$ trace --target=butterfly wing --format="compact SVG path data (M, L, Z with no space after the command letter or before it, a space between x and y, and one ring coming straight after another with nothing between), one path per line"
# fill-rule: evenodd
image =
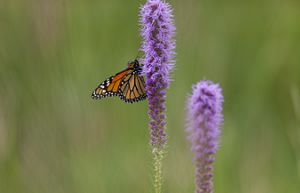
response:
M145 82L143 77L140 73L142 69L137 60L133 61L128 64L128 68L120 72L104 81L96 88L92 94L92 98L95 99L99 99L114 96L118 96L123 100L126 102L131 103L140 101L146 99L146 97Z
M113 96L120 96L120 93L119 88L122 81L127 74L132 74L130 73L134 70L132 69L125 69L125 70L118 73L114 76L112 76L104 81L96 88L92 94L92 98L95 99L100 99Z
M139 73L136 73L132 72L124 77L122 81L119 89L120 91L120 98L126 102L130 103L137 102L143 100L147 99L146 98L145 82L143 76L140 76Z

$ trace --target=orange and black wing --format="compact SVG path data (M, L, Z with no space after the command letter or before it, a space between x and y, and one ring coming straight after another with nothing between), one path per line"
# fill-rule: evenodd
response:
M120 88L120 98L126 102L131 103L147 99L146 98L145 82L143 76L139 75L139 73L132 72L124 77L121 83Z
M113 96L120 96L121 98L121 93L119 90L119 88L125 77L130 74L135 70L128 68L118 73L114 76L112 76L104 81L96 88L92 94L92 98L95 99L100 99Z
M131 103L140 101L146 99L146 97L145 82L143 76L141 74L142 69L137 59L132 62L128 62L128 66L129 67L104 81L96 88L92 94L92 98L95 99L99 99L107 97L115 96L119 96L120 98L126 102Z

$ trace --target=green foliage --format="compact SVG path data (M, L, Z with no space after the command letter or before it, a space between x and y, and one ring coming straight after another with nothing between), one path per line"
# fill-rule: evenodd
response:
M43 1L1 0L0 6L0 192L11 193L85 193L115 193L152 192L152 164L150 148L148 144L147 107L145 102L129 105L118 99L105 99L101 101L93 101L89 96L99 82L125 67L127 62L136 57L140 43L138 20L138 8L145 1L115 0L108 1L50 0ZM187 93L191 92L191 85L204 78L219 82L223 89L225 101L224 112L225 121L220 149L217 155L215 175L215 192L248 193L298 193L300 188L300 41L300 5L298 0L229 1L205 0L170 1L174 8L177 30L177 65L173 76L174 80L168 93L168 123L169 141L168 154L163 163L164 186L163 192L181 193L194 191L194 186L192 158L184 131L185 102Z

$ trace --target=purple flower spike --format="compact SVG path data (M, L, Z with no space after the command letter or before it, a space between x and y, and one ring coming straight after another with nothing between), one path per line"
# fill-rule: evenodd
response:
M213 173L212 175L213 166L212 165L215 159L214 156L217 151L218 147L220 131L220 126L223 121L222 108L223 98L221 89L218 84L214 84L210 81L202 81L193 86L193 92L188 101L187 108L188 106L188 124L187 131L189 134L189 139L193 147L191 148L195 155L194 160L196 168L195 176L195 180L196 188L195 193L213 193L213 181L212 183Z
M145 55L143 62L143 71L146 77L146 89L149 106L149 110L148 112L150 119L149 126L151 130L150 144L155 148L163 149L167 140L165 129L166 121L165 110L166 90L169 86L170 80L169 75L172 70L175 63L173 59L174 55L175 43L173 39L175 32L175 27L173 23L173 17L170 5L160 0L148 0L146 4L141 8L140 15L140 22L142 27L141 32L143 43L141 48Z

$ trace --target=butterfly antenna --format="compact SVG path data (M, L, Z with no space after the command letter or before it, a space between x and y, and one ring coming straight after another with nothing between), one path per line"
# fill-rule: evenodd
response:
M143 51L139 50L137 55L135 59L136 60L138 60L144 56L144 55Z

